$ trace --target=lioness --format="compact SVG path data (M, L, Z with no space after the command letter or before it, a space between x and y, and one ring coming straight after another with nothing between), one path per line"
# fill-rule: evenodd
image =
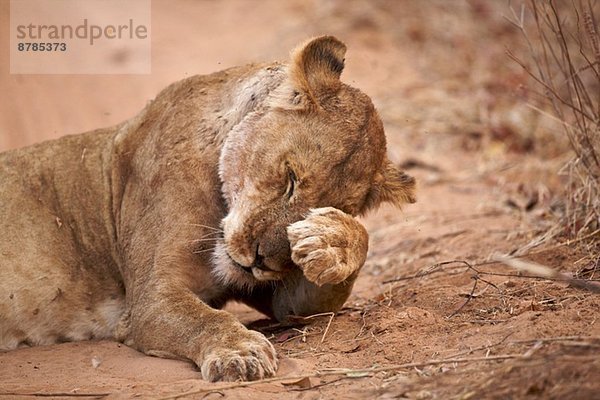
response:
M414 180L392 166L386 157L383 125L367 95L340 82L346 46L331 35L312 39L293 52L290 62L238 67L206 76L195 76L168 86L139 115L117 126L51 141L0 155L0 350L10 350L22 345L38 345L95 338L115 338L147 354L188 359L199 365L204 380L255 380L275 374L278 360L272 344L260 333L248 330L229 313L219 310L229 300L241 301L280 321L289 315L305 315L338 310L347 298L366 256L368 237L364 228L353 217L386 202L414 202Z

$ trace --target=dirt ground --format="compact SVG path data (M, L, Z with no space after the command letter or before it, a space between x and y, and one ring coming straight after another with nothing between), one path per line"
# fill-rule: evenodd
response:
M57 397L138 398L277 399L514 398L583 399L600 398L600 297L560 282L526 276L492 260L496 254L514 254L590 280L598 279L599 257L581 242L565 245L565 236L548 242L538 238L556 228L554 216L564 209L562 197L568 178L558 172L570 155L558 123L530 107L535 103L525 73L505 56L505 47L523 55L523 39L504 17L513 17L506 2L496 1L244 1L156 1L152 3L152 75L142 76L21 76L8 74L8 0L0 0L0 88L0 151L116 123L133 115L165 85L192 74L206 73L246 62L286 58L289 49L309 36L326 33L338 36L349 45L343 80L370 94L386 125L390 158L419 180L418 202L403 209L384 208L362 219L370 233L370 253L350 300L338 315L321 315L283 327L240 305L228 306L241 320L266 334L276 346L283 361L277 379L247 386L203 382L198 371L190 363L148 357L116 342L83 342L24 349L0 354L0 398Z

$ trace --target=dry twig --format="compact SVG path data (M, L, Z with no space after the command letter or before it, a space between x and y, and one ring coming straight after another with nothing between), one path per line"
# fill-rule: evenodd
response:
M425 270L412 275L399 277L383 281L384 284L398 282L400 281L416 279L439 272L443 271L442 267L453 264L462 264L468 267L471 265L463 260L451 260L437 263L429 267Z
M112 394L110 393L81 393L59 392L50 392L46 393L42 392L25 393L15 392L0 392L0 397L4 397L4 396L12 398L19 397L45 397L52 398L65 397L88 398L103 398Z
M504 257L497 257L498 261L503 263L508 266L520 271L524 271L540 278L565 282L572 286L584 289L596 293L600 293L600 284L592 281L585 280L574 278L567 274L537 263L530 262L512 258Z
M447 318L451 318L460 312L470 301L474 296L473 295L475 291L477 284L478 280L476 275L472 278L474 279L474 284L470 293L465 301L460 307L450 314Z

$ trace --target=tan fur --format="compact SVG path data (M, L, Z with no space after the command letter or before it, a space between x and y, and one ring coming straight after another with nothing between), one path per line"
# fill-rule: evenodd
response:
M345 46L334 37L319 37L296 49L289 64L251 65L179 81L165 89L139 115L115 127L78 135L0 154L0 349L9 350L22 345L38 345L63 341L113 337L148 354L193 360L207 380L258 379L275 374L278 361L273 347L263 335L246 329L231 315L218 309L231 300L242 301L275 318L339 310L348 295L367 254L367 232L353 217L386 201L397 203L414 201L414 180L395 169L385 157L385 139L381 122L367 95L340 82Z

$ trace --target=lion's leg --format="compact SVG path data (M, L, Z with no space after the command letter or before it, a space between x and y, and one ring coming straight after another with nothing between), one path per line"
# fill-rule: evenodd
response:
M184 358L194 361L200 368L203 378L210 381L225 380L229 381L242 380L255 380L274 375L277 368L277 358L274 348L262 334L247 329L230 313L212 308L201 300L191 287L190 280L183 277L199 273L199 266L185 256L179 257L169 256L163 259L159 254L155 263L144 278L135 282L134 286L128 288L129 309L120 334L121 340L147 354L175 358Z

